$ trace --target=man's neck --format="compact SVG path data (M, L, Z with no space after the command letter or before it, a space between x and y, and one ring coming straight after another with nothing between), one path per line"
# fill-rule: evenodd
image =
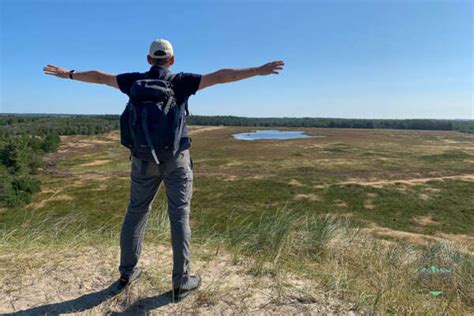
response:
M161 65L153 65L152 68L156 68L155 67L159 69L167 70L168 71L170 70L169 66Z
M170 71L171 70L167 67L159 65L152 65L149 71L149 72L153 78L153 76L157 76L161 73L169 73Z

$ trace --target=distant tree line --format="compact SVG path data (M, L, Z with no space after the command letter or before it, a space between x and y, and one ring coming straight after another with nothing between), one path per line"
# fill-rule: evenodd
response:
M31 202L32 194L40 190L40 182L36 176L37 169L42 165L42 157L47 153L56 151L60 144L60 135L93 135L108 132L118 128L118 117L106 115L102 116L70 116L48 115L5 115L0 115L0 207L19 207Z
M325 128L347 128L388 129L432 130L453 130L474 133L474 120L449 120L427 119L403 119L399 120L391 119L352 119L330 118L257 118L230 116L203 116L193 115L188 118L187 123L197 125L213 125L236 126L273 127L302 127Z
M309 117L303 118L258 118L231 116L210 116L192 115L187 118L188 124L195 125L253 126L258 127L303 127L326 128L352 128L430 130L451 130L474 133L474 120L415 119L353 119L331 118L313 118ZM6 134L22 134L26 133L33 134L57 133L61 135L94 135L108 132L119 128L119 115L33 115L0 115L0 138Z

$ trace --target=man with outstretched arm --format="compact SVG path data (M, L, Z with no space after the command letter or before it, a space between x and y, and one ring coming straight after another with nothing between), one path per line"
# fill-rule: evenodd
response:
M131 167L131 177L130 198L126 214L122 225L120 241L121 251L121 256L119 268L120 276L118 283L121 289L125 288L140 275L141 269L137 266L142 246L147 218L160 186L164 182L166 190L170 223L173 254L173 270L172 275L173 297L178 300L199 287L202 279L197 275L190 275L190 243L191 231L189 225L190 206L192 194L193 172L193 165L190 153L191 141L189 137L186 125L184 125L179 144L179 150L173 158L164 163L156 164L140 157L133 156ZM169 72L175 61L173 49L169 41L162 39L157 39L151 43L147 60L151 67L149 71L144 73L137 72L114 75L98 71L80 71L70 70L52 65L47 65L43 70L45 74L73 80L106 85L116 88L130 97L130 89L135 81L148 78L158 78L161 74ZM199 90L218 84L236 81L256 76L263 76L273 74L278 74L285 64L281 61L274 61L258 67L235 69L223 69L204 75L181 72L172 77L171 81L177 104L187 106L188 98Z

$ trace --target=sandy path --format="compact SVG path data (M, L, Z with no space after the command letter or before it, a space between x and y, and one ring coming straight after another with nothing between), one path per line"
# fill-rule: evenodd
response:
M190 313L207 314L223 314L273 313L278 314L311 313L350 313L349 306L329 297L324 293L317 291L314 283L292 277L277 280L269 277L256 277L248 272L248 267L243 263L235 263L230 256L220 253L217 257L214 251L205 255L197 255L192 268L203 276L203 285L201 290L178 304L173 304L165 293L169 290L169 273L171 269L171 252L167 247L161 246L145 245L140 264L144 272L141 278L129 289L114 296L110 287L118 276L117 267L119 255L117 247L98 248L90 247L50 251L24 252L20 254L5 253L0 256L0 313L12 313L20 315L43 314L60 314L71 313L85 315L110 314L137 315L150 314L186 314Z
M465 181L474 182L474 174L466 174L462 175L446 176L438 177L416 178L409 179L389 180L366 181L365 179L338 182L333 184L323 185L318 185L314 188L324 188L329 186L355 184L363 186L371 186L380 188L386 185L396 184L417 185L426 183L426 182L438 180L438 181L449 180L460 180Z
M192 135L193 135L204 132L216 130L223 129L226 127L224 126L189 126L189 134Z
M463 253L470 256L474 256L474 237L463 234L447 234L438 232L433 235L428 235L416 233L400 231L384 227L381 227L373 223L367 228L362 228L363 231L367 231L378 237L389 237L398 240L407 240L417 245L426 246L435 242L440 242L440 243L448 241ZM423 218L418 218L418 224L421 225L426 224L427 218L424 223L419 221L421 219L423 222Z

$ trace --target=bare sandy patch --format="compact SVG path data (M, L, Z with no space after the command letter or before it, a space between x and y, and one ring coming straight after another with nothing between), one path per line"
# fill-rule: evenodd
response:
M75 180L78 182L82 183L89 180L102 181L108 180L110 177L110 176L102 174L94 173L87 173L83 174L77 174Z
M110 175L91 172L89 173L80 173L72 174L71 176L71 180L70 185L74 187L79 187L84 186L86 182L91 181L98 182L99 186L96 190L100 191L106 188L106 181L111 179L111 177L113 177L121 179L129 179L129 176L120 176L109 174ZM93 190L95 189L90 189Z
M295 179L292 179L288 184L292 186L300 187L304 185Z
M448 139L443 139L442 141L449 144L459 144L461 143L462 145L462 142Z
M430 200L434 196L439 192L441 191L440 189L432 188L428 187L430 188L425 188L422 190L423 192L419 194L419 198L424 201Z
M113 131L113 132L99 136L76 136L78 135L70 136L60 136L61 140L60 146L57 152L59 154L64 154L73 151L80 151L94 147L102 145L118 143L120 135L118 131Z
M53 194L51 197L44 199L39 202L31 204L31 205L33 208L34 209L38 209L43 207L48 203L52 201L69 201L73 200L73 197L70 196L65 194Z
M348 207L347 203L345 201L339 200L335 200L336 206L340 208L344 208Z
M325 147L325 145L317 144L313 144L309 145L303 146L304 149L320 149L324 147Z
M111 160L94 160L94 161L86 163L84 163L77 166L81 167L86 167L97 166L105 164L111 162Z
M41 190L41 193L46 193L44 194L48 193L52 193L54 194L58 192L58 190L48 189L44 189L46 190Z
M94 145L95 144L108 144L115 143L115 140L99 139L91 139L90 142L90 144Z
M426 201L430 199L430 195L424 193L420 193L419 195L419 199L422 199L420 200Z
M399 186L395 189L400 192L405 193L409 191L408 187L404 185L405 186Z
M448 180L460 180L472 182L474 181L474 174L466 174L464 175L447 176L439 177L417 178L412 179L400 180L385 180L373 182L361 182L358 184L365 185L383 185L399 183L409 185L414 185L423 184L427 182L432 181L441 180L439 181Z
M338 158L328 158L330 159L324 158L320 158L315 160L315 163L319 165L332 166L339 166L350 165L354 165L354 160Z
M66 153L74 149L80 149L90 147L93 145L91 143L75 142L69 142L61 145L57 152L58 153L63 154L61 153Z
M369 209L371 210L375 208L375 206L373 200L374 198L378 197L378 194L376 193L368 193L366 194L367 198L364 202L364 208Z
M371 210L375 208L375 205L374 205L372 200L368 199L364 201L364 207L365 209L369 209Z
M193 256L193 270L202 276L202 285L199 291L177 304L173 304L167 293L171 289L170 276L172 265L171 247L154 244L145 244L139 264L143 272L141 277L126 290L119 293L113 291L115 280L119 277L117 269L120 255L118 247L73 247L69 249L55 249L31 252L10 252L2 256L2 262L7 263L2 268L5 273L0 274L0 313L22 312L26 315L65 314L77 312L89 315L108 315L116 312L130 315L161 314L166 315L183 314L229 315L234 314L264 314L269 313L282 315L316 313L321 314L349 313L350 304L334 298L321 290L314 281L287 274L276 279L265 276L259 277L249 273L248 260L234 260L234 257L222 251L207 250L204 256Z
M321 185L314 185L313 188L317 189L321 189L326 188L332 185L330 184L323 184Z
M422 226L434 225L438 225L440 224L439 222L432 219L432 216L418 216L413 218L413 220L418 224Z
M234 175L231 175L229 176L225 178L224 177L224 181L228 182L232 182L237 180L240 178Z
M428 187L430 188L424 188L423 191L429 193L437 193L441 191L440 189L434 188Z
M318 201L320 200L319 196L318 196L314 194L298 194L295 196L295 200L305 200L314 201Z
M224 165L228 167L240 166L245 164L245 162L241 161L234 161L230 162L226 164Z

